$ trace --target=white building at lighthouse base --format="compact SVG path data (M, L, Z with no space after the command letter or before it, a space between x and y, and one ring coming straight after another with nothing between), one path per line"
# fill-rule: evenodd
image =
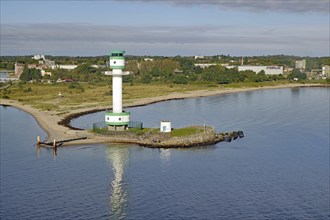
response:
M130 112L127 112L115 113L111 111L106 111L105 118L105 122L108 127L108 130L118 131L122 131L127 129L130 121Z

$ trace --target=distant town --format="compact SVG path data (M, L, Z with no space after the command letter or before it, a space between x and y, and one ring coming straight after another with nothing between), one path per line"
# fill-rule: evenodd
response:
M258 82L282 80L329 80L330 72L330 57L301 57L281 55L271 56L234 57L227 55L218 55L214 56L197 56L183 57L179 56L171 57L149 56L127 56L126 69L132 73L124 78L124 82L131 83L149 83L156 82L180 84L199 83L203 82L210 83L227 84L241 82ZM19 80L26 82L39 82L50 83L73 82L96 82L110 79L104 77L104 72L109 69L109 56L85 57L48 56L40 54L28 56L2 56L0 64L1 76L1 83Z

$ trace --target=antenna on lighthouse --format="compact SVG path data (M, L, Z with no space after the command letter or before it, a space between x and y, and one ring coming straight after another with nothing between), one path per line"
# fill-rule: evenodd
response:
M127 71L122 72L125 67L125 60L124 55L125 51L121 50L113 50L110 54L110 67L113 71L106 71L105 74L108 75L112 75L112 107L113 105L112 111L106 111L105 118L105 122L109 130L120 131L126 130L128 127L130 119L130 112L126 112L122 110L122 75L127 75L130 73Z

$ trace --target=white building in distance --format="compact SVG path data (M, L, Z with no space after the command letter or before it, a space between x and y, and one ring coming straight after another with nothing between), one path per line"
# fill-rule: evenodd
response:
M256 73L259 73L260 71L264 71L266 75L278 75L283 74L283 66L238 66L238 71L243 71L250 70Z
M45 60L45 55L37 54L39 55L35 55L31 58L37 60L43 59L41 60Z
M204 59L204 56L194 56L194 59Z
M211 66L218 65L215 63L203 63L199 64L194 64L195 67L199 67L203 69L206 68L207 68Z
M304 58L303 60L299 60L295 61L295 68L301 69L305 69L306 67L306 61Z
M78 65L55 65L50 67L53 69L61 69L72 70L76 68L77 68Z
M322 68L322 75L328 77L330 76L330 66L328 65L324 66Z

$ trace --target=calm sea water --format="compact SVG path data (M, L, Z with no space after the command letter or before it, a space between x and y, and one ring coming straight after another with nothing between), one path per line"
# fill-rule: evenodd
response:
M1 106L1 152L0 219L329 219L329 101L330 89L322 88L295 88L257 91L209 97L164 102L142 107L130 108L132 120L142 120L147 127L158 127L161 120L171 120L173 128L196 124L212 125L219 131L244 130L245 138L226 143L191 149L150 149L132 145L118 145L110 144L77 146L58 148L56 156L52 149L39 148L35 145L37 136L46 137L46 133L42 130L32 116L14 108ZM75 119L71 124L88 129L94 121L103 121L104 113L100 112Z
M0 78L8 78L9 76L8 72L6 71L0 71Z

